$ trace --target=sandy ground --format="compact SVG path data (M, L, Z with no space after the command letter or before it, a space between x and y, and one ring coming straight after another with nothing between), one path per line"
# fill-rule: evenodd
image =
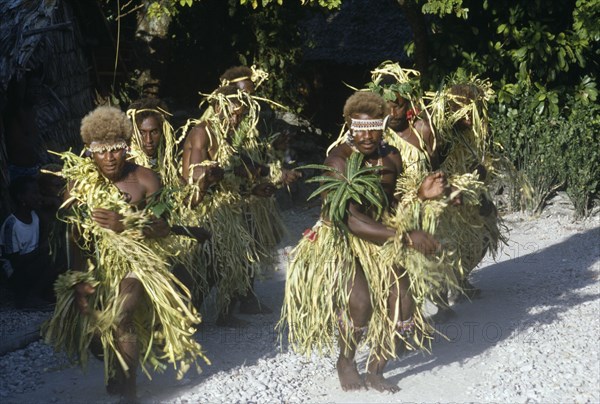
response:
M138 395L142 403L256 402L338 402L377 403L402 402L600 402L599 314L600 310L600 221L599 216L577 223L566 216L549 212L535 219L519 214L505 216L510 241L496 260L487 257L473 274L473 282L483 291L480 299L453 305L457 316L435 327L448 339L437 336L431 354L416 352L410 353L389 364L385 375L400 387L401 391L393 396L372 391L344 392L339 386L332 358L301 358L287 351L285 341L280 343L274 330L282 300L285 268L258 283L256 291L265 304L274 309L273 315L239 316L252 322L248 328L232 329L215 327L209 314L197 335L212 362L199 376L192 371L181 381L176 381L173 371L153 376L152 381L138 374ZM37 373L34 386L21 393L2 394L1 403L113 403L119 400L106 394L102 385L102 362L91 361L86 373L73 366L46 366ZM281 261L298 239L302 231L316 221L318 210L296 208L284 212L291 234L280 246ZM36 353L41 347L33 347L1 357L0 361L13 360L8 355L22 355L36 367ZM359 359L359 369L364 369L364 352ZM3 373L2 377L20 377Z

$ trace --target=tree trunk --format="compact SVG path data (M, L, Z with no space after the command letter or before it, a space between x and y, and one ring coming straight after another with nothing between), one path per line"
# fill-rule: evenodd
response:
M427 81L429 74L428 70L429 64L429 54L428 37L427 24L424 16L420 9L420 6L413 1L415 0L397 0L404 13L413 33L414 47L414 60L416 69L420 72L423 81Z

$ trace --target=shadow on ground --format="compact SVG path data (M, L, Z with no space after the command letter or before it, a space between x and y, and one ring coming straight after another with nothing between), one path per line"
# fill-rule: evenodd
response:
M485 352L508 338L521 340L525 344L536 344L540 337L536 331L543 325L552 324L568 309L599 298L600 294L581 294L580 290L590 285L598 283L598 264L600 249L597 243L600 238L600 227L572 236L557 244L538 250L534 241L523 245L511 243L508 252L512 258L482 268L473 273L474 281L483 292L481 298L453 306L457 316L447 322L435 325L436 330L445 335L447 339L438 334L434 340L431 355L411 354L389 365L389 370L406 369L390 379L396 384L405 377L427 371L456 362L462 363ZM578 257L576 262L564 257ZM520 256L519 251L530 252Z

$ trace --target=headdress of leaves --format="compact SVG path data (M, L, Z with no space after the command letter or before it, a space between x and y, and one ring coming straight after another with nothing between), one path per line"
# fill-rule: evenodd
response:
M447 101L452 102L458 106L458 109L447 108L446 117L452 124L464 117L467 114L472 114L476 113L487 119L487 103L494 98L495 94L492 88L492 83L488 80L481 79L473 75L468 76L461 72L457 72L449 76L446 81L446 86L445 97ZM471 99L451 94L451 88L456 85L460 85L469 86L477 90L472 93L476 97Z
M151 158L146 155L143 150L142 137L138 126L136 123L136 115L143 112L152 112L162 116L162 137L158 147L157 156L158 173L165 185L173 186L179 183L179 177L175 163L177 146L183 139L178 140L171 125L166 118L172 115L161 108L155 109L131 109L127 110L127 114L130 118L133 124L134 135L132 141L131 153L135 163L147 167L151 167Z
M459 72L448 77L442 90L437 92L430 102L432 121L438 132L442 141L456 144L467 153L458 159L462 161L466 158L472 158L482 163L487 153L489 139L488 129L487 104L494 96L494 92L491 87L491 82L472 75L468 76ZM469 99L451 93L454 85L467 85L477 89L474 99ZM466 116L470 117L472 124L470 131L462 131L456 130L455 124ZM455 159L447 157L447 166Z
M234 133L232 144L236 145L236 140L239 136L238 132L241 132L240 128L236 129L231 127L229 119L222 119L223 115L228 117L233 114L234 110L240 107L244 107L247 111L243 127L245 133L249 127L254 129L258 123L260 111L260 106L255 97L243 91L238 89L237 93L227 95L220 93L216 90L209 94L199 93L206 98L201 103L209 102L216 111L220 111L220 113L215 113L206 118L211 123L211 128L219 136L225 136L230 133Z
M261 69L256 67L256 65L252 65L250 68L251 72L252 72L250 77L246 76L240 77L230 80L222 79L219 86L224 86L231 85L237 82L244 80L249 80L253 82L255 90L265 81L269 79L269 74L265 71Z
M375 215L376 219L380 218L387 204L386 196L382 187L378 171L383 168L379 166L367 167L363 165L364 155L355 151L347 160L344 173L330 166L314 164L298 167L302 169L316 169L327 171L331 175L322 175L311 178L306 182L320 182L321 186L309 196L309 200L321 194L326 193L322 208L323 212L333 224L341 228L345 231L349 231L344 223L347 212L349 200L361 205L375 208Z
M260 138L257 127L260 113L260 105L258 100L263 100L278 105L269 100L257 97L238 89L236 93L226 95L216 90L210 94L201 94L206 97L202 102L211 102L213 113L205 116L203 120L209 124L207 130L211 133L210 141L217 139L219 146L214 160L224 164L226 178L233 179L234 175L228 172L228 166L232 165L245 164L239 155L245 155L255 162L264 163L266 158L266 149L264 140ZM231 116L236 108L241 107L246 108L246 115L237 128L232 128L229 119L224 119L223 116ZM190 125L200 123L196 120L191 120L182 131L186 134Z
M421 99L422 93L420 85L420 72L409 69L404 69L397 63L389 61L385 61L376 68L371 71L371 82L367 84L368 89L382 96L387 101L396 101L396 92L412 103L416 103ZM383 79L389 76L395 78L395 83L391 84L382 84Z

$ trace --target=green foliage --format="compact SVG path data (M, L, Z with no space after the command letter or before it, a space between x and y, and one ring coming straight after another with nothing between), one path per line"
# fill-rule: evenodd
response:
M468 16L469 8L462 8L463 2L462 0L416 0L417 4L423 3L421 11L425 14L429 14L436 15L442 17L446 15L454 15L465 20Z
M299 32L295 29L296 23L303 14L301 6L292 4L280 7L268 7L248 13L247 24L253 35L253 41L249 43L245 50L239 53L239 59L242 64L250 66L254 64L269 73L269 78L259 87L259 93L270 99L291 107L299 112L302 102L298 91L297 82L293 79L298 76L300 67L302 39ZM233 13L237 12L232 8Z
M596 42L600 40L600 26L598 22L600 19L600 2L596 0L577 0L575 9L573 13L573 17L574 21L573 26L574 31L584 37ZM599 54L597 50L595 54Z
M505 154L533 188L532 199L527 207L534 212L540 212L546 201L555 191L565 189L574 204L577 217L589 214L592 205L599 195L600 187L600 139L598 135L600 128L599 106L591 103L584 104L573 98L569 99L567 106L561 109L561 114L556 116L542 115L537 113L538 95L529 93L518 97L516 108L497 110L491 117L495 140L502 145Z
M331 9L336 9L341 6L342 0L300 0L302 5L317 5L324 8ZM240 0L240 5L250 5L254 9L258 8L259 4L263 7L265 7L275 2L280 6L284 5L283 4L283 0Z
M138 2L134 1L129 4L133 7L137 5L134 3L147 4L147 13L150 18L160 18L165 15L170 16L176 15L179 11L180 8L187 7L191 7L194 1L201 1L199 0L149 0L151 1L138 0Z
M422 10L445 18L433 18L430 37L432 54L431 75L439 79L457 68L465 69L469 73L487 77L493 80L499 102L509 107L514 105L520 97L526 94L535 96L529 101L537 113L557 116L569 97L578 92L582 103L592 102L598 97L591 71L597 70L599 53L597 44L600 39L600 31L598 25L600 2L593 0L582 0L575 2L551 2L539 0L524 2L516 0L479 1L463 0L459 5L469 10L468 19L457 12L448 12L453 1L442 1L436 10L433 5L439 1L428 0Z
M575 205L576 213L581 216L589 215L593 203L597 203L600 195L600 106L590 103L582 104L575 101L565 110L569 113L567 125L563 129L569 143L562 157L565 162L563 169L567 178L566 191Z
M355 152L347 159L345 169L343 173L334 168L323 165L308 165L298 168L303 169L317 169L325 171L331 174L313 177L305 182L318 182L322 185L310 195L309 200L321 194L326 193L323 203L323 213L337 226L343 227L347 215L348 203L352 201L357 204L375 209L376 218L380 218L386 205L387 201L378 172L382 166L368 167L363 166L363 154Z

